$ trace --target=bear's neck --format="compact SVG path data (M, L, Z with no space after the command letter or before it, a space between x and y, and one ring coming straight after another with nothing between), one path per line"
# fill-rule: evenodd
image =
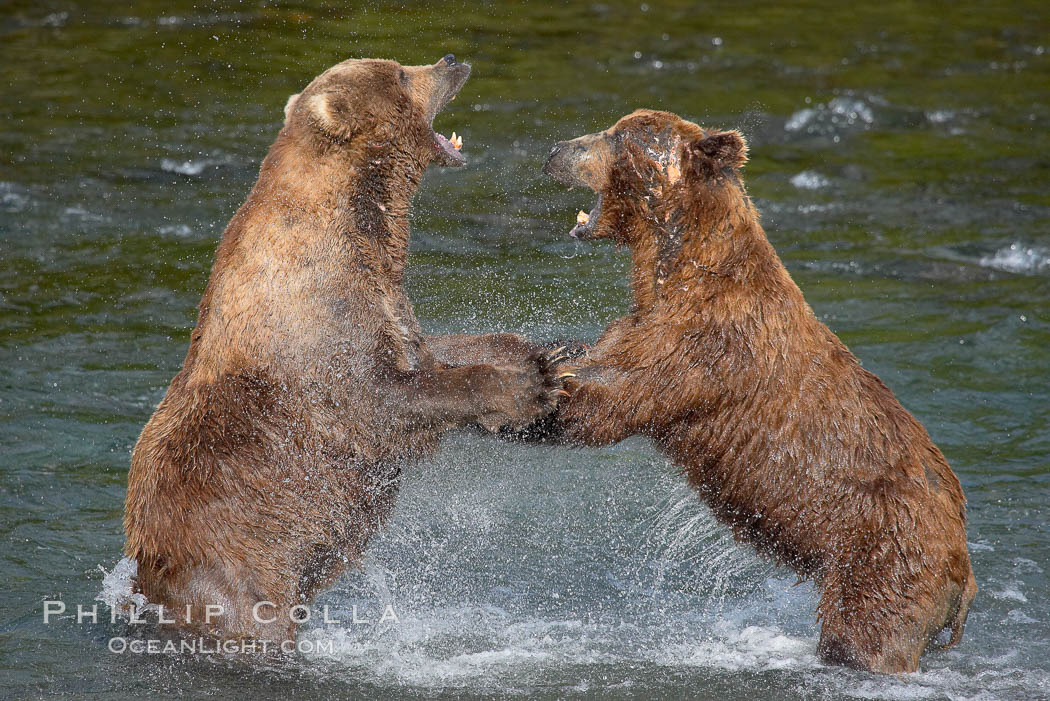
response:
M333 151L310 158L300 165L294 153L281 153L275 149L263 164L257 189L270 190L276 197L287 196L289 206L314 218L318 236L332 237L333 250L348 247L371 265L378 265L378 272L394 285L402 283L410 232L409 217L411 204L427 164L416 157L384 147L369 146L349 153ZM275 163L266 168L272 157Z
M644 314L672 312L684 318L704 313L714 301L736 301L719 307L738 314L752 313L769 303L802 304L801 293L791 279L765 235L753 205L736 183L726 183L721 188L705 191L702 197L694 197L684 202L662 202L647 216L637 218L631 244L632 262L631 282L636 312Z
M341 221L340 235L348 239L355 249L369 251L376 249L380 251L388 280L395 285L402 284L410 233L410 208L426 165L416 163L401 155L374 153L356 163L353 170L346 174L342 191L334 203L336 219Z

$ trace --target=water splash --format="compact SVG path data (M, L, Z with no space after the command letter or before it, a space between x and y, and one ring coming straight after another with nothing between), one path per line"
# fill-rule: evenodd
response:
M131 558L124 557L114 565L113 569L108 571L100 564L98 569L103 573L102 590L96 595L96 600L101 602L120 615L127 615L134 611L139 614L154 608L143 594L134 592L133 587L134 578L137 574L137 561Z
M656 586L661 586L674 570L692 581L692 586L707 591L712 599L722 604L743 575L756 575L752 581L761 581L761 574L768 575L772 568L757 558L750 550L735 543L729 529L718 522L692 489L683 484L668 495L655 515L647 525L642 547L658 564Z

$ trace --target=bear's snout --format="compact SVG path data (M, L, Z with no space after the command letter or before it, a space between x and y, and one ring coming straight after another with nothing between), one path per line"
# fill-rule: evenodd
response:
M610 145L604 133L586 135L572 140L557 142L551 150L543 171L564 185L586 187L596 192L600 192L608 177L608 166L611 154Z
M572 142L561 141L554 144L550 151L547 161L543 169L544 173L552 177L563 185L570 186L585 186L576 173L578 163L583 155L583 150L580 145Z
M554 176L559 166L556 159L563 148L565 142L557 142L550 149L547 160L543 168L543 172L548 175Z

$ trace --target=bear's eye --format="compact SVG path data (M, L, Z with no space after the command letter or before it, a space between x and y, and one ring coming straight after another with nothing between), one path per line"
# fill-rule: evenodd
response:
M399 70L399 79L401 86L408 86L408 78L407 73L403 70Z

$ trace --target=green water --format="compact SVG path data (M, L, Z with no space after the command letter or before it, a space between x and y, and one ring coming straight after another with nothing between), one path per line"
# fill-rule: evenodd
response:
M628 3L532 4L73 2L0 3L0 321L0 582L0 696L121 698L185 696L228 698L479 695L620 696L743 699L949 698L1050 699L1050 7L1043 3ZM824 667L815 659L814 591L736 547L650 446L636 439L606 451L512 446L469 435L452 437L432 461L411 470L392 522L356 570L323 599L338 611L394 606L400 623L308 628L304 636L336 647L273 669L202 656L113 654L106 645L124 626L41 619L45 598L90 605L120 556L123 500L131 445L182 360L219 234L246 194L281 122L284 100L330 64L354 55L429 64L450 51L474 66L472 78L435 127L464 135L467 169L429 172L416 203L409 288L424 328L435 331L510 329L534 336L592 338L627 305L624 253L568 239L576 210L592 205L589 193L566 191L539 173L551 142L601 128L638 106L669 109L705 125L742 128L753 148L745 177L772 241L818 314L925 424L958 473L969 498L971 556L981 589L960 647L925 657L921 674L889 679Z

